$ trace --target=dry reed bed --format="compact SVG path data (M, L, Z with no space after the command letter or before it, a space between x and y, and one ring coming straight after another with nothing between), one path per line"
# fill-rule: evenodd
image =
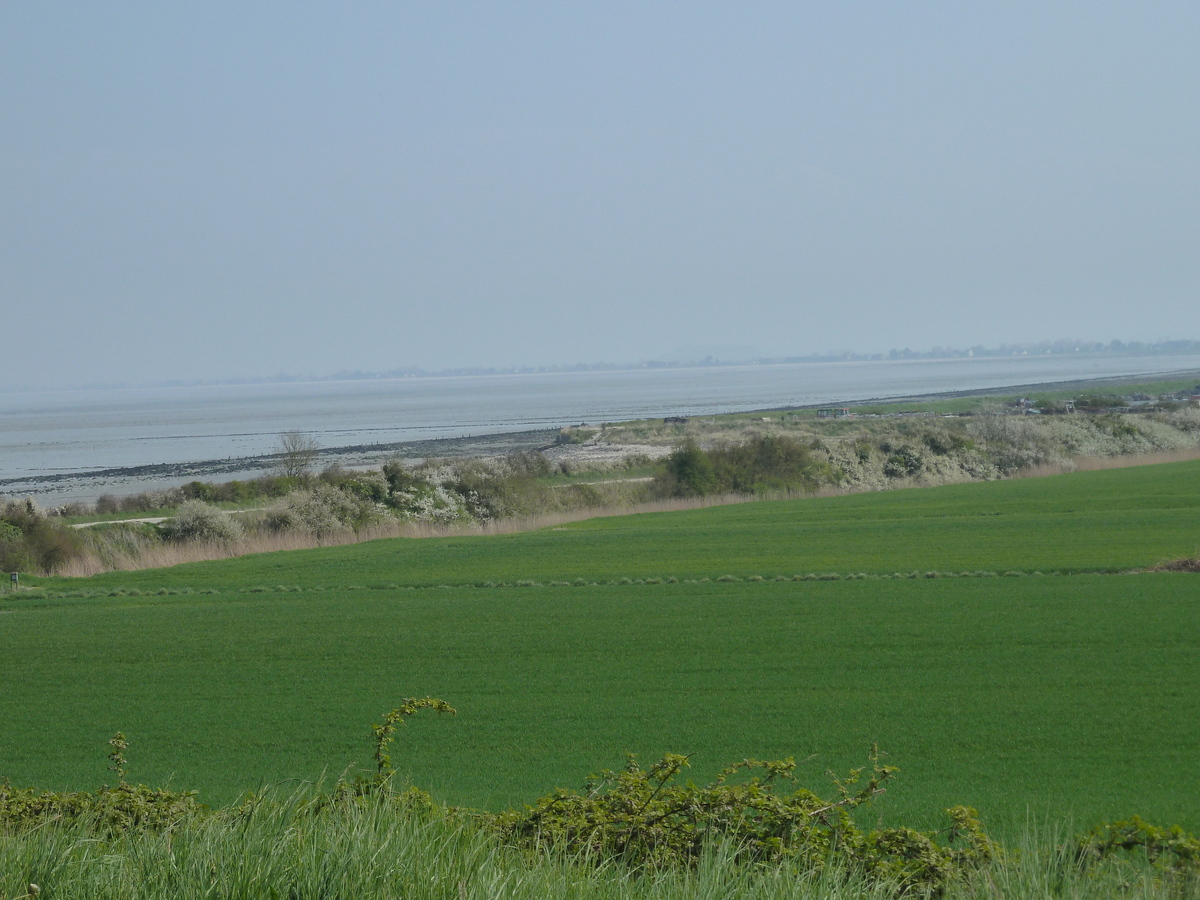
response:
M341 546L388 538L426 538L512 534L558 526L590 519L633 514L687 510L749 502L761 498L745 495L722 495L708 497L668 499L627 506L602 507L513 518L484 523L450 525L431 523L383 523L356 531L346 530L319 535L308 532L262 532L233 543L194 542L166 543L141 548L134 554L119 554L114 565L107 566L92 553L73 559L54 574L69 577L86 577L106 571L129 571L152 568L161 568L187 563L230 558L259 553Z
M1017 478L1041 477L1079 471L1093 471L1188 461L1200 459L1200 448L1187 448L1183 449L1121 456L1095 457L1078 457L1065 464L1044 464L1023 469L1011 476Z

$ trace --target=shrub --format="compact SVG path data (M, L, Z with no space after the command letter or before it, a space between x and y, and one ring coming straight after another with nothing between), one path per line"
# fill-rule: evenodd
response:
M405 491L410 489L420 480L398 460L392 460L382 466L382 473L388 486L389 493L396 493Z
M884 474L892 478L909 477L915 475L923 468L924 462L919 453L909 447L900 447L889 457L884 466Z
M389 492L389 482L381 471L357 471L349 472L338 466L332 466L325 469L319 477L322 482L336 487L344 492L367 502L381 504L386 502Z
M719 490L740 493L760 493L768 491L812 490L824 479L830 476L829 465L814 458L812 446L806 446L787 436L759 435L744 443L719 447L709 452Z
M715 492L748 494L775 491L811 490L824 480L833 479L833 472L827 463L814 457L812 449L787 436L757 435L744 443L723 445L706 451L690 441L679 446L666 460L654 483L658 494L668 496L701 496Z
M1078 840L1077 854L1081 860L1088 861L1103 859L1124 852L1141 850L1150 862L1179 870L1190 870L1193 875L1200 875L1200 839L1183 831L1179 826L1164 828L1151 825L1136 815L1132 819L1098 825Z
M849 814L881 793L896 769L879 765L877 753L873 752L869 777L860 785L863 769L853 770L845 780L834 780L835 797L826 799L807 789L794 787L795 760L766 761L746 760L726 767L709 786L675 783L674 778L688 766L688 757L670 753L644 771L632 755L621 772L605 771L589 779L582 792L559 790L521 811L509 811L490 818L493 825L512 843L532 847L552 847L598 865L615 858L633 866L645 868L697 864L706 845L726 841L741 862L795 861L802 869L819 869L837 861L859 867L874 878L908 887L938 890L948 882L993 859L996 850L983 831L973 809L958 806L946 811L951 820L946 846L936 842L935 836L906 828L879 829L864 835ZM794 789L789 794L777 789L790 783Z
M500 460L467 459L455 460L430 460L415 470L408 470L398 462L390 462L382 468L388 491L386 503L404 518L450 522L463 519L487 521L589 505L590 501L598 501L599 495L591 486L583 485L555 489L537 480L551 473L551 465L542 452L525 451Z
M210 483L198 481L193 481L180 488L180 492L186 499L193 500L198 500L211 503L217 500L217 490L216 486Z
M278 531L304 531L321 536L344 530L360 528L376 520L379 514L373 505L322 482L316 482L311 487L294 491L283 498L267 512L265 521L268 528Z
M655 485L659 493L669 496L683 497L702 496L711 492L717 487L717 481L709 455L693 441L689 439L674 450L664 461L663 468L655 478Z
M82 552L82 541L77 531L61 523L48 520L32 499L21 501L8 501L0 504L0 568L9 572L23 571L50 574Z
M125 758L122 752L129 746L119 731L110 741L109 769L116 774L119 783L114 787L104 786L93 792L57 792L13 788L7 780L0 781L0 826L33 829L80 819L104 835L114 835L132 831L169 829L189 815L204 809L198 802L194 791L174 792L125 782Z
M938 431L930 431L923 435L922 440L926 447L936 455L948 455L957 451L974 449L974 442L968 438L955 434L950 434Z
M182 542L198 542L231 543L241 540L244 536L244 530L241 524L227 513L200 500L187 500L180 505L174 518L163 524L163 532L169 539Z

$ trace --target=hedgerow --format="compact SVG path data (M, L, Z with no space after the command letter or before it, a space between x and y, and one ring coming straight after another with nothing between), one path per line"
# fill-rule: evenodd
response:
M391 816L429 821L436 815L481 828L506 846L560 856L586 868L619 866L633 875L693 869L719 849L725 865L738 868L782 864L797 872L848 874L898 895L941 896L954 884L970 882L976 872L994 864L1004 864L1011 854L986 835L976 810L959 805L946 810L950 825L936 834L899 826L863 831L854 814L883 792L897 769L881 764L873 747L869 765L832 780L833 793L827 798L797 785L795 759L764 761L749 759L727 766L706 786L676 780L690 763L686 755L668 754L644 770L631 755L623 770L591 776L581 791L558 790L527 807L495 814L437 806L425 791L399 783L388 751L399 726L423 708L452 715L457 711L442 699L408 697L373 727L376 773L338 782L329 793L315 793L291 811L311 820L377 799ZM52 828L81 828L105 841L146 832L170 832L209 818L240 828L249 826L270 801L269 792L248 795L231 807L214 811L198 803L195 792L174 792L125 782L127 741L119 732L110 741L109 764L119 783L89 792L55 792L13 788L7 781L0 782L0 838L30 840ZM1073 857L1082 869L1121 855L1140 854L1146 863L1169 875L1178 897L1200 883L1200 840L1178 828L1155 827L1137 818L1098 826L1074 841ZM31 884L29 897L43 890Z

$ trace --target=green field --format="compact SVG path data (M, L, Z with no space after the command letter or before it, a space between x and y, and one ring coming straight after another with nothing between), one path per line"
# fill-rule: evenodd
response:
M370 765L369 724L403 696L433 694L459 707L457 719L417 719L396 741L397 767L448 802L497 807L528 800L637 753L690 752L699 778L740 757L815 756L804 770L820 785L825 771L861 764L876 741L902 773L876 810L889 821L935 826L940 808L957 802L978 806L995 828L1070 812L1080 824L1135 813L1195 829L1200 823L1200 604L1194 575L1104 574L1195 553L1200 542L1200 462L1042 478L601 519L521 535L385 541L73 580L42 579L49 595L0 600L0 774L20 785L91 787L105 780L105 739L120 728L131 740L131 778L199 789L209 802L223 802L260 783ZM928 573L1014 572L1010 577L922 577ZM868 574L861 579L791 580L809 573Z

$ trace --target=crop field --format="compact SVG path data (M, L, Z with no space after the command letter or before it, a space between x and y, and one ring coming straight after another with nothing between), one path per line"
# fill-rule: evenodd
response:
M384 541L78 579L42 579L42 589L0 600L0 774L18 785L86 788L107 780L105 739L119 729L129 737L130 779L197 789L209 803L225 802L265 782L310 778L370 766L369 725L404 696L439 695L459 708L457 718L416 718L399 735L392 755L400 770L447 802L496 808L532 800L557 786L577 786L590 770L619 767L628 751L647 761L666 751L690 753L697 781L737 758L797 756L808 785L824 786L824 772L861 765L876 742L901 775L873 810L886 821L937 827L941 808L958 802L977 806L995 830L1069 813L1081 824L1134 814L1195 829L1200 821L1200 581L1188 574L1114 574L1196 552L1200 541L1200 462L1031 479L600 519L518 535Z

